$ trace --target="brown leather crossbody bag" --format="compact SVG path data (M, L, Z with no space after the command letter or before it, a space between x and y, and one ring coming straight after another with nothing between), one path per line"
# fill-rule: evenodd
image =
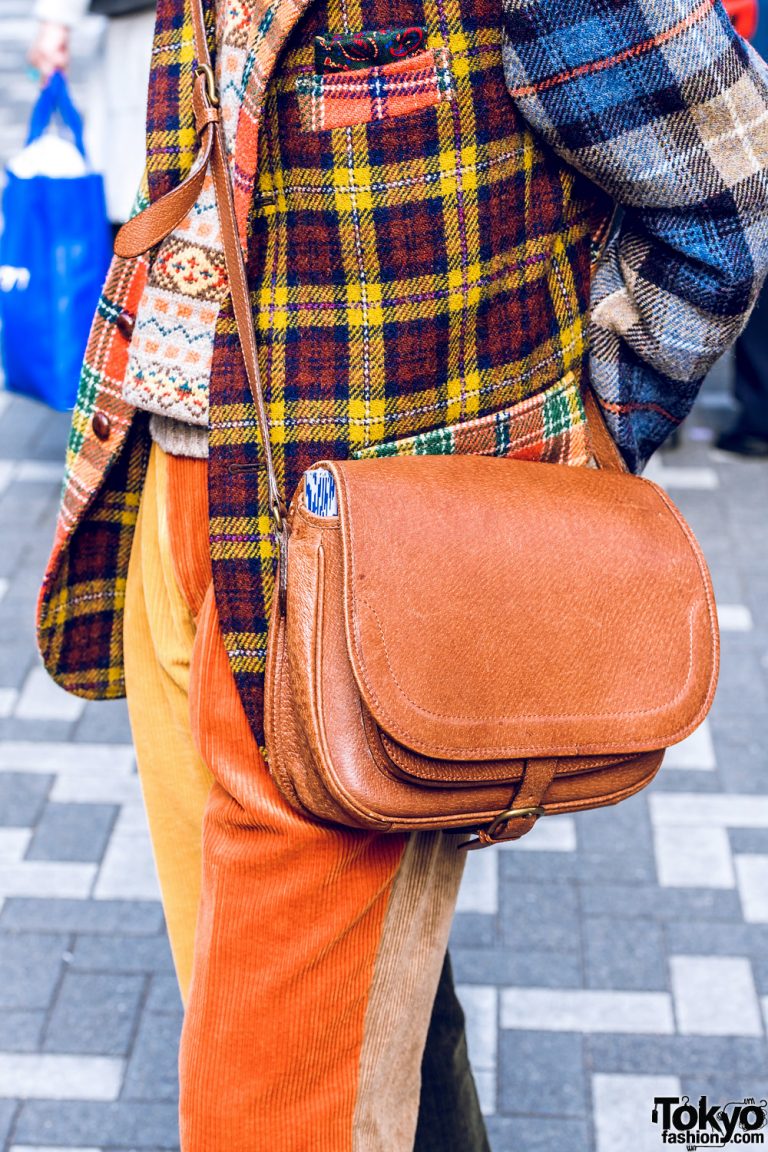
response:
M265 722L270 769L283 794L298 808L313 817L348 826L396 832L420 829L471 829L474 847L520 837L540 816L614 804L651 782L667 747L685 737L704 719L713 698L718 668L718 636L713 592L705 563L689 527L664 492L649 481L627 474L590 391L585 396L597 469L471 456L424 456L323 462L335 478L340 514L330 520L309 513L301 486L286 512L275 473L244 265L234 216L231 183L198 0L192 4L199 62L193 101L203 153L188 180L122 228L116 253L128 257L147 250L173 229L193 206L209 166L215 183L233 306L258 419L280 560L268 648Z

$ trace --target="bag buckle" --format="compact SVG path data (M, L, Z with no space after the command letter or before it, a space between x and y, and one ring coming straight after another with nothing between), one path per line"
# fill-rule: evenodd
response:
M282 534L286 527L288 514L288 511L284 503L279 496L273 496L270 500L270 514L274 524L277 533Z
M476 839L466 841L459 845L459 849L472 850L489 846L515 837L505 837L503 833L510 821L517 817L523 818L532 817L536 820L545 813L545 809L541 805L517 808L510 808L500 813L487 828L478 830L478 835Z
M205 79L206 94L209 103L213 108L218 107L219 103L219 97L217 92L215 76L212 68L209 64L199 63L195 71L195 75L202 75Z
M531 806L533 807L513 808L507 809L498 815L485 831L486 836L494 842L505 838L499 834L502 830L508 824L510 820L516 817L524 817L535 816L537 820L544 812L544 808L539 806Z

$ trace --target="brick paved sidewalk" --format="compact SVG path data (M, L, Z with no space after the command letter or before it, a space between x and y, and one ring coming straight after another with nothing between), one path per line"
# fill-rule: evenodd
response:
M519 845L471 855L453 934L454 966L469 1019L471 1052L496 1152L654 1152L663 1146L649 1116L654 1095L707 1094L714 1103L767 1094L768 960L768 569L768 464L737 461L711 451L711 429L728 419L723 372L711 381L677 451L664 454L651 471L670 491L699 536L713 572L723 628L723 666L717 700L708 724L671 753L652 788L615 809L544 821ZM33 646L33 605L52 532L68 421L33 404L0 394L0 1143L6 1151L169 1152L177 1148L175 1056L180 1016L122 702L88 705L60 692L41 671ZM23 105L0 102L0 153L19 141ZM13 14L19 44L29 30L19 3L0 0L0 69L10 40L3 18Z

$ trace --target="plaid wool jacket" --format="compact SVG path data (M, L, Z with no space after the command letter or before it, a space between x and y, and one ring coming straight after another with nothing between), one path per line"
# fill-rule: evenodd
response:
M580 391L589 375L629 466L636 470L688 411L706 369L740 331L754 301L768 262L768 89L761 62L736 35L717 0L367 0L221 0L208 28L222 92L241 239L246 258L278 472L289 498L305 469L321 457L467 450L584 465L591 456ZM275 563L257 429L216 244L205 240L203 204L154 259L114 260L94 322L73 420L59 524L39 603L39 644L50 674L75 694L105 698L123 694L122 617L127 567L148 453L147 417L122 399L135 320L152 298L160 312L150 318L163 339L182 332L208 396L211 559L223 638L254 735L262 745L263 675ZM187 175L196 154L190 89L195 61L189 15L181 0L159 0L149 102L147 153L149 198L156 199ZM391 55L403 28L419 47L419 55ZM196 353L202 315L212 316L210 348ZM345 66L365 41L375 55Z

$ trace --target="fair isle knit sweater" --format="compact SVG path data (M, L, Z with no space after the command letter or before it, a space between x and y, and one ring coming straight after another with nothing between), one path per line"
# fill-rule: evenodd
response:
M592 279L590 372L615 436L631 467L638 471L653 450L687 412L708 369L738 335L751 310L768 267L768 88L765 64L734 33L719 0L629 0L618 7L599 0L504 0L504 67L509 91L519 112L556 153L608 194L623 212ZM123 392L130 402L153 413L152 435L168 452L198 456L207 455L208 380L217 310L227 291L212 189L207 186L190 216L159 248L140 307ZM220 20L217 66L228 146L233 146L243 51L234 23ZM207 260L188 260L190 239L205 249ZM243 19L248 20L253 0L243 0ZM743 55L737 69L733 50Z
M228 290L213 185L209 175L197 204L187 218L159 247L139 306L123 388L124 399L151 414L149 426L152 439L165 451L175 455L205 458L208 454L208 385L218 309ZM253 0L245 0L241 20L231 18L235 6L219 2L215 4L217 30L216 76L225 138L231 156L233 150L242 95L239 86L246 55L242 34L243 20L249 20Z

